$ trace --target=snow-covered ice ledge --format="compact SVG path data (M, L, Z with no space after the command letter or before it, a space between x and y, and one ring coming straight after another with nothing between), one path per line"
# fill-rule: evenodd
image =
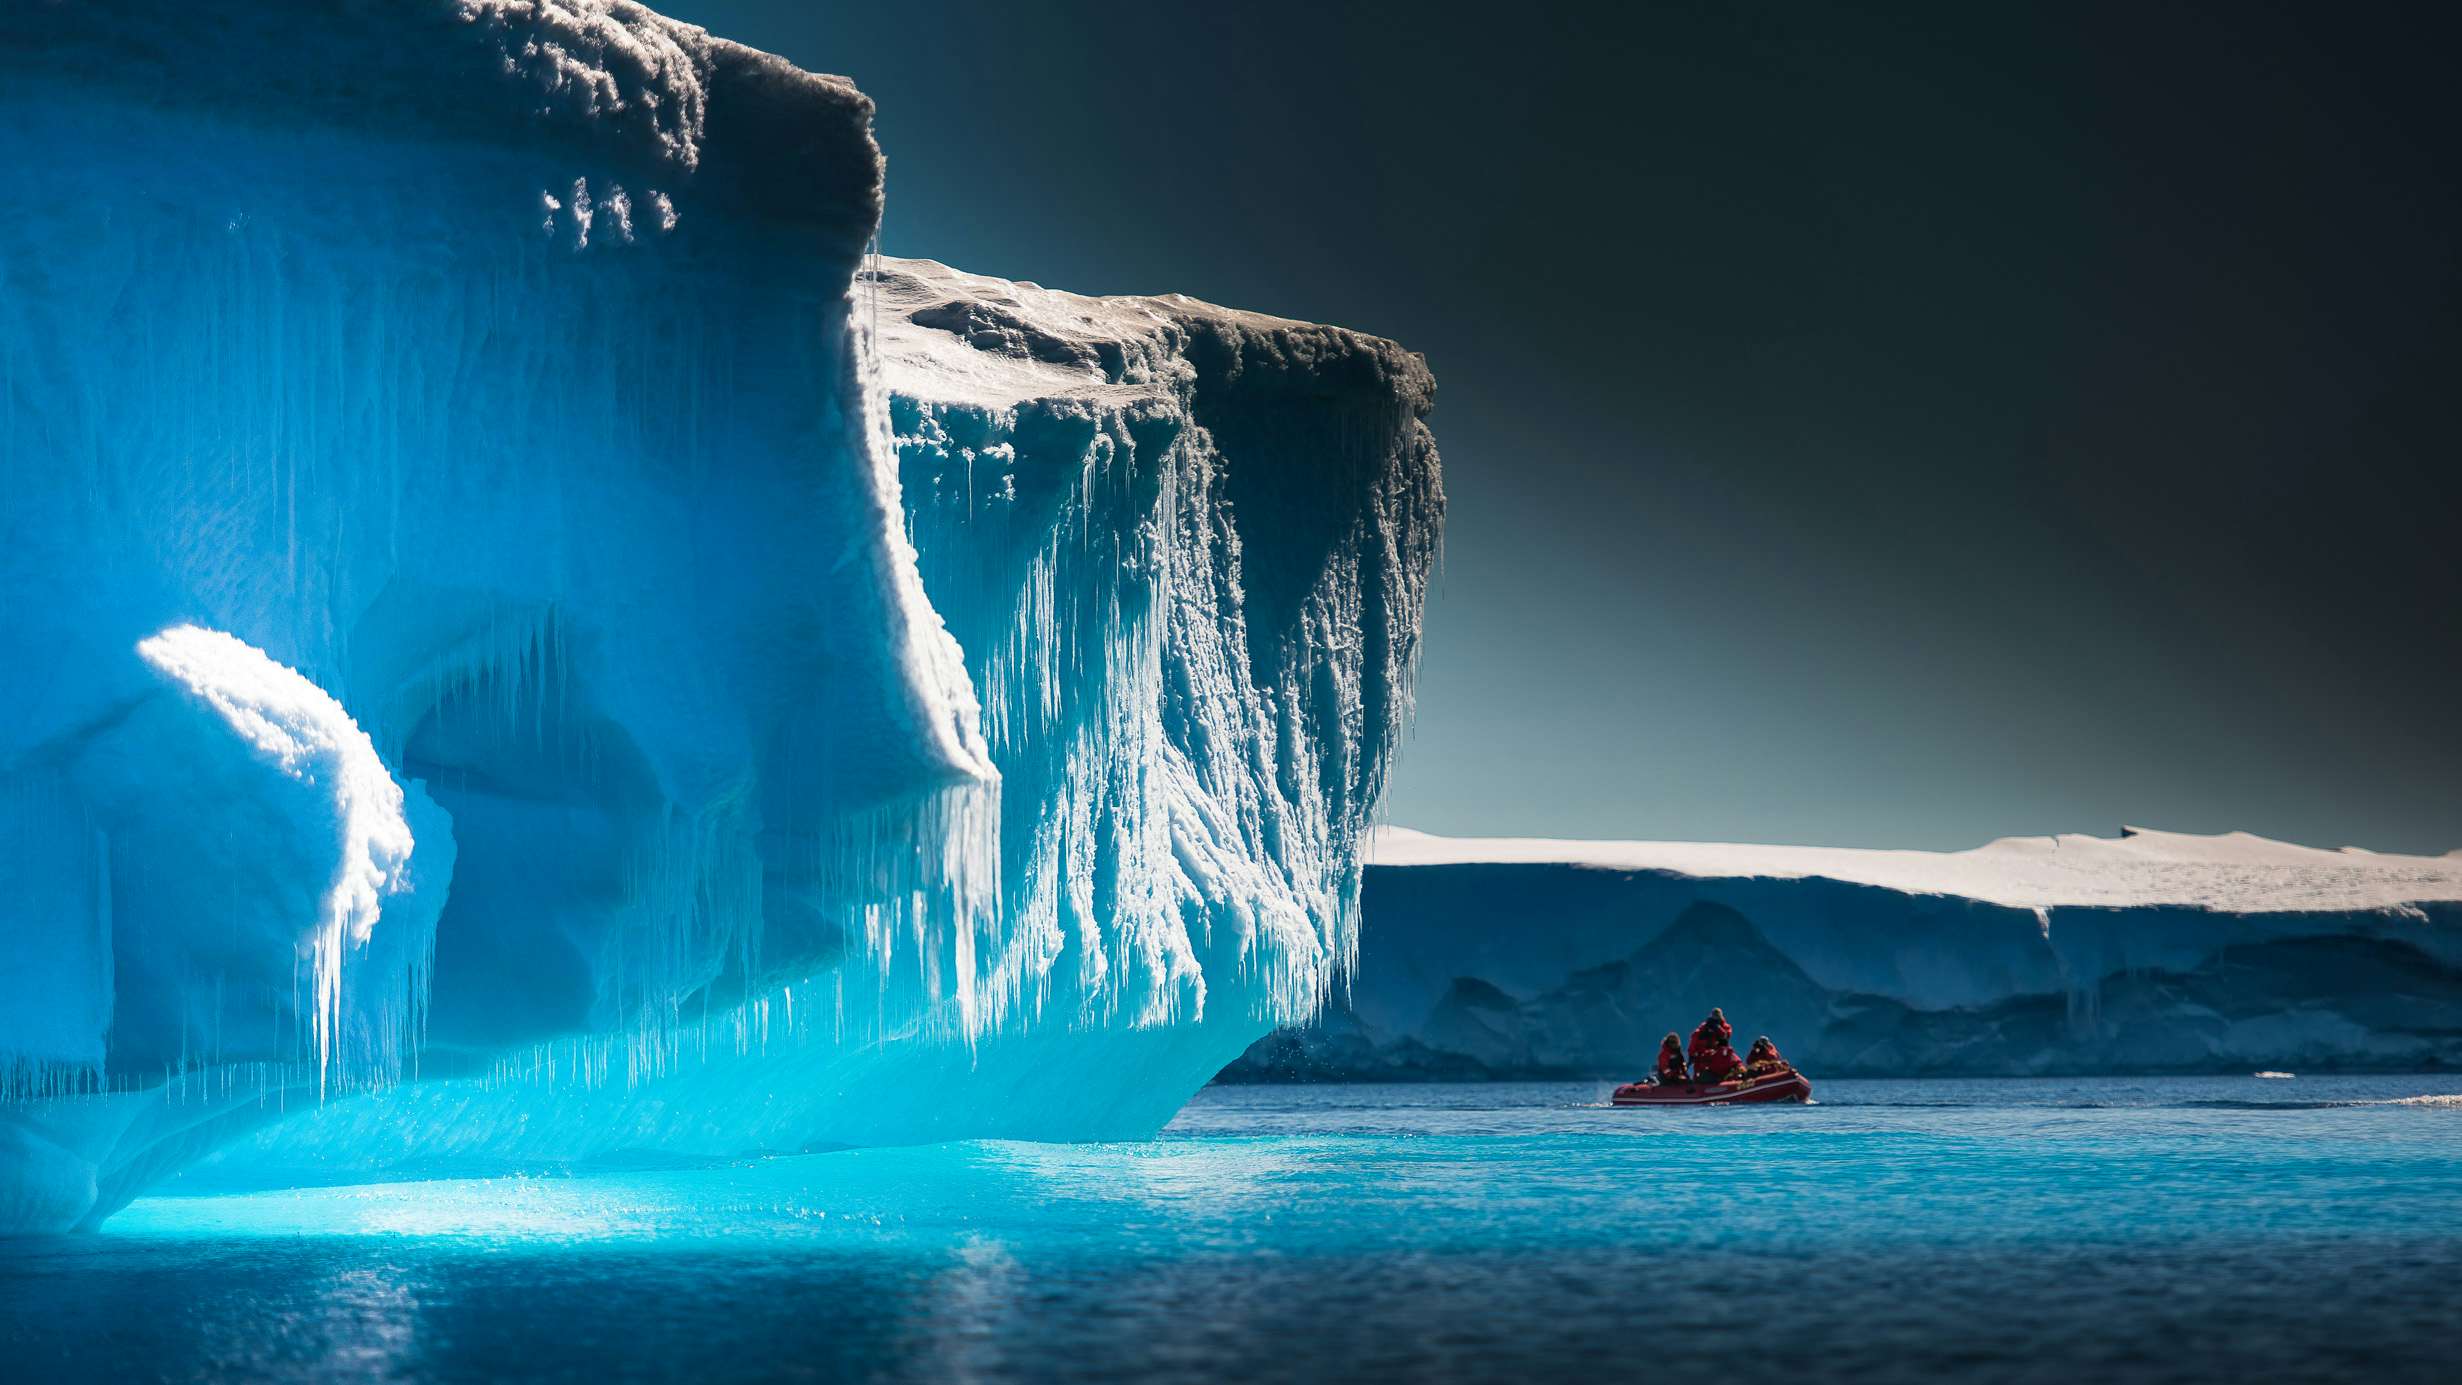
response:
M2005 838L1956 852L1695 842L1653 842L1445 837L1386 826L1371 834L1368 864L1393 867L1483 864L1558 864L1602 870L1665 873L1695 878L1823 879L1911 894L1953 896L2019 909L2177 907L2236 913L2396 911L2426 903L2462 903L2462 850L2431 858L2351 848L2323 849L2276 841L2243 832L2208 835L2129 828L2110 838L2079 834Z
M1838 1075L2251 1071L2259 1068L2395 1070L2462 1065L2462 853L2431 857L2308 848L2238 833L2210 836L2130 829L2119 836L2013 837L1960 853L1705 843L1456 839L1386 828L1370 844L1364 913L1374 943L1340 1013L1259 1044L1238 1068L1242 1076L1383 1077L1627 1074L1643 1070L1661 1035L1716 1004L1817 1071Z
M1387 342L1170 299L1093 301L899 261L856 283L881 202L881 166L861 93L617 0L414 0L383 6L137 0L0 9L0 179L0 887L0 1229L91 1224L146 1185L217 1149L202 1175L230 1185L652 1150L707 1154L978 1135L1072 1138L1146 1132L1249 1039L1312 1012L1354 950L1359 840L1400 726L1441 509L1424 365Z

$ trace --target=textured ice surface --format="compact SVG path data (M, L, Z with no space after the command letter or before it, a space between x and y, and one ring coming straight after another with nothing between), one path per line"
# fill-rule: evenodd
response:
M960 273L930 262L890 260L874 273L904 492L928 590L966 651L1003 785L1002 863L1015 974L1036 1012L1056 1005L1069 1021L1169 1025L1201 1013L1212 982L1236 978L1226 1001L1251 1018L1308 1014L1355 952L1358 833L1380 789L1402 713L1442 502L1425 416L1433 388L1422 362L1388 343L1336 329L1214 308L1182 297L1099 300Z
M2113 839L2079 834L2002 839L1960 852L1713 843L1450 838L1385 826L1371 835L1368 862L1396 867L1482 863L1560 863L1606 870L1664 872L1694 877L1819 878L1916 894L1954 896L2017 908L2174 906L2232 912L2367 911L2428 902L2462 903L2462 850L2435 858L2379 853L2358 848L2320 849L2238 833L2202 835L2129 828Z
M1310 1014L1354 949L1358 841L1399 725L1440 507L1423 366L1386 342L1169 299L1100 303L903 263L856 283L881 202L881 168L861 94L621 1L420 0L381 6L140 0L0 10L0 495L0 1228L92 1222L146 1183L219 1146L215 1177L242 1182L459 1163L735 1152L952 1136L1140 1134L1259 1032Z
M1705 844L1446 839L1386 828L1371 843L1365 910L1371 945L1344 1009L1314 1028L1275 1036L1248 1053L1235 1075L1473 1076L1506 1073L1632 1074L1645 1069L1660 1037L1720 1004L1745 1032L1767 1032L1805 1065L1833 1073L1995 1073L2429 1067L2462 1064L2462 858L2316 850L2249 836L2131 831L2120 837L2013 838L1961 853Z

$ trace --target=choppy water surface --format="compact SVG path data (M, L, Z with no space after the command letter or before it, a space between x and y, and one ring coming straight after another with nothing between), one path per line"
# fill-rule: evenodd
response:
M1953 1082L1825 1082L1813 1107L1664 1111L1603 1109L1600 1084L1211 1089L1153 1143L1076 1147L988 1144L832 1153L692 1170L582 1172L139 1202L98 1235L0 1243L0 1378L367 1378L1500 1378L1577 1372L1648 1378L2449 1379L2462 1351L2462 1077Z

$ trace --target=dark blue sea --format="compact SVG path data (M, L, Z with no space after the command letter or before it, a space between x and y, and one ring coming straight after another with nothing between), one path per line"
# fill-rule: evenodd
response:
M1823 1082L1813 1106L1666 1111L1606 1109L1604 1084L1211 1088L1151 1143L1081 1146L977 1144L838 1152L687 1169L536 1170L518 1177L146 1200L94 1235L0 1242L0 1380L1487 1380L1602 1377L1656 1380L2451 1381L2462 1377L2462 1077L2365 1078Z

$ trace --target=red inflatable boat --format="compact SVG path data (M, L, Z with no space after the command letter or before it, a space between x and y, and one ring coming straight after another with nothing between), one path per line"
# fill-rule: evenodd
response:
M1662 1085L1654 1081L1627 1084L1616 1089L1611 1100L1614 1106L1690 1106L1809 1101L1813 1085L1800 1073L1790 1068L1755 1078L1741 1078L1715 1083L1687 1083Z

